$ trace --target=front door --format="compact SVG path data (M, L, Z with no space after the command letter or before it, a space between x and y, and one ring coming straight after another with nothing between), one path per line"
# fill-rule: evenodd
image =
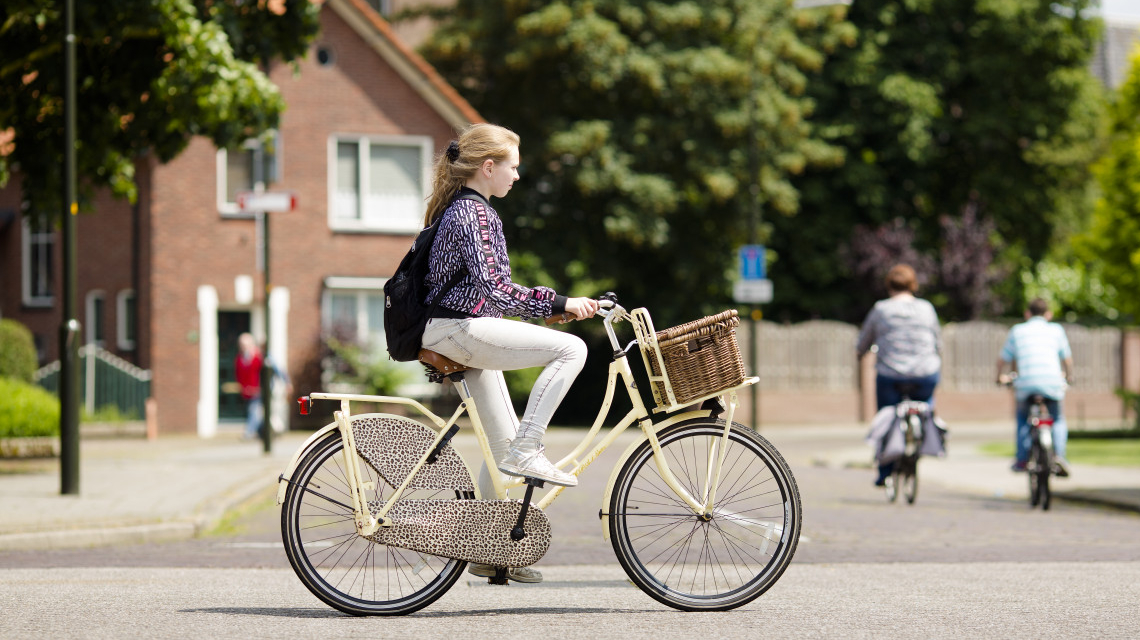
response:
M220 420L231 419L244 419L246 415L245 403L240 394L240 385L236 382L234 363L238 350L238 338L242 333L250 331L251 323L250 313L246 311L218 311L219 378L219 393L218 404Z

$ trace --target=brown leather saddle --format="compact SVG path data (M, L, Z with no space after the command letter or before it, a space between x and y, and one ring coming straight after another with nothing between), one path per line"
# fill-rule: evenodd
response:
M444 378L450 375L471 369L470 368L436 352L426 349L420 349L418 356L418 360L425 368L428 378L430 382L442 383Z

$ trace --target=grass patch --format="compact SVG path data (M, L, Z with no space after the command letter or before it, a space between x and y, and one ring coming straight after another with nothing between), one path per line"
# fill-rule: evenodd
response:
M1105 466L1130 467L1140 467L1140 438L1123 439L1119 438L1075 438L1071 435L1067 445L1067 458L1072 463ZM989 455L1013 459L1015 451L1014 442L987 442L979 447L980 451Z
M249 516L271 508L276 507L276 498L277 484L271 488L258 493L249 499L226 512L213 528L205 533L205 537L233 537L245 533L248 528L245 522Z

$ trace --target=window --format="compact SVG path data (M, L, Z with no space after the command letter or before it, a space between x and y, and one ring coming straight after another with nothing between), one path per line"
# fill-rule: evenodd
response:
M368 0L368 4L379 13L386 18L390 17L392 10L392 0Z
M322 329L341 340L351 341L382 350L385 344L384 340L383 317L384 304L382 287L384 280L377 278L343 278L332 277L326 278L324 295L322 302Z
M134 350L136 343L137 319L136 298L133 290L124 290L117 293L116 308L117 329L116 334L118 348L123 351L129 351Z
M54 271L54 253L55 235L49 223L43 220L32 221L25 217L23 224L21 261L23 305L38 307L51 307L54 299L53 287Z
M423 136L386 136L367 138L333 138L330 147L330 227L340 231L370 231L396 233L414 233L421 230L430 172L431 139Z
M225 215L249 215L241 213L236 202L236 195L240 192L266 189L266 185L280 181L280 148L281 142L275 131L270 133L263 139L251 139L234 149L218 149L217 154L217 205L219 212Z
M88 293L86 299L86 342L101 347L105 347L105 292L96 290Z

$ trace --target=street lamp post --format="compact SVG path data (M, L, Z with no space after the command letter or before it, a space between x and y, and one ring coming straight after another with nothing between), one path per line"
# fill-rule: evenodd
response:
M74 495L79 494L78 342L80 326L75 318L76 302L76 216L78 212L77 194L76 131L76 60L74 26L74 0L65 0L63 16L64 20L64 168L62 231L62 261L63 265L61 305L62 317L59 331L60 381L61 494Z

